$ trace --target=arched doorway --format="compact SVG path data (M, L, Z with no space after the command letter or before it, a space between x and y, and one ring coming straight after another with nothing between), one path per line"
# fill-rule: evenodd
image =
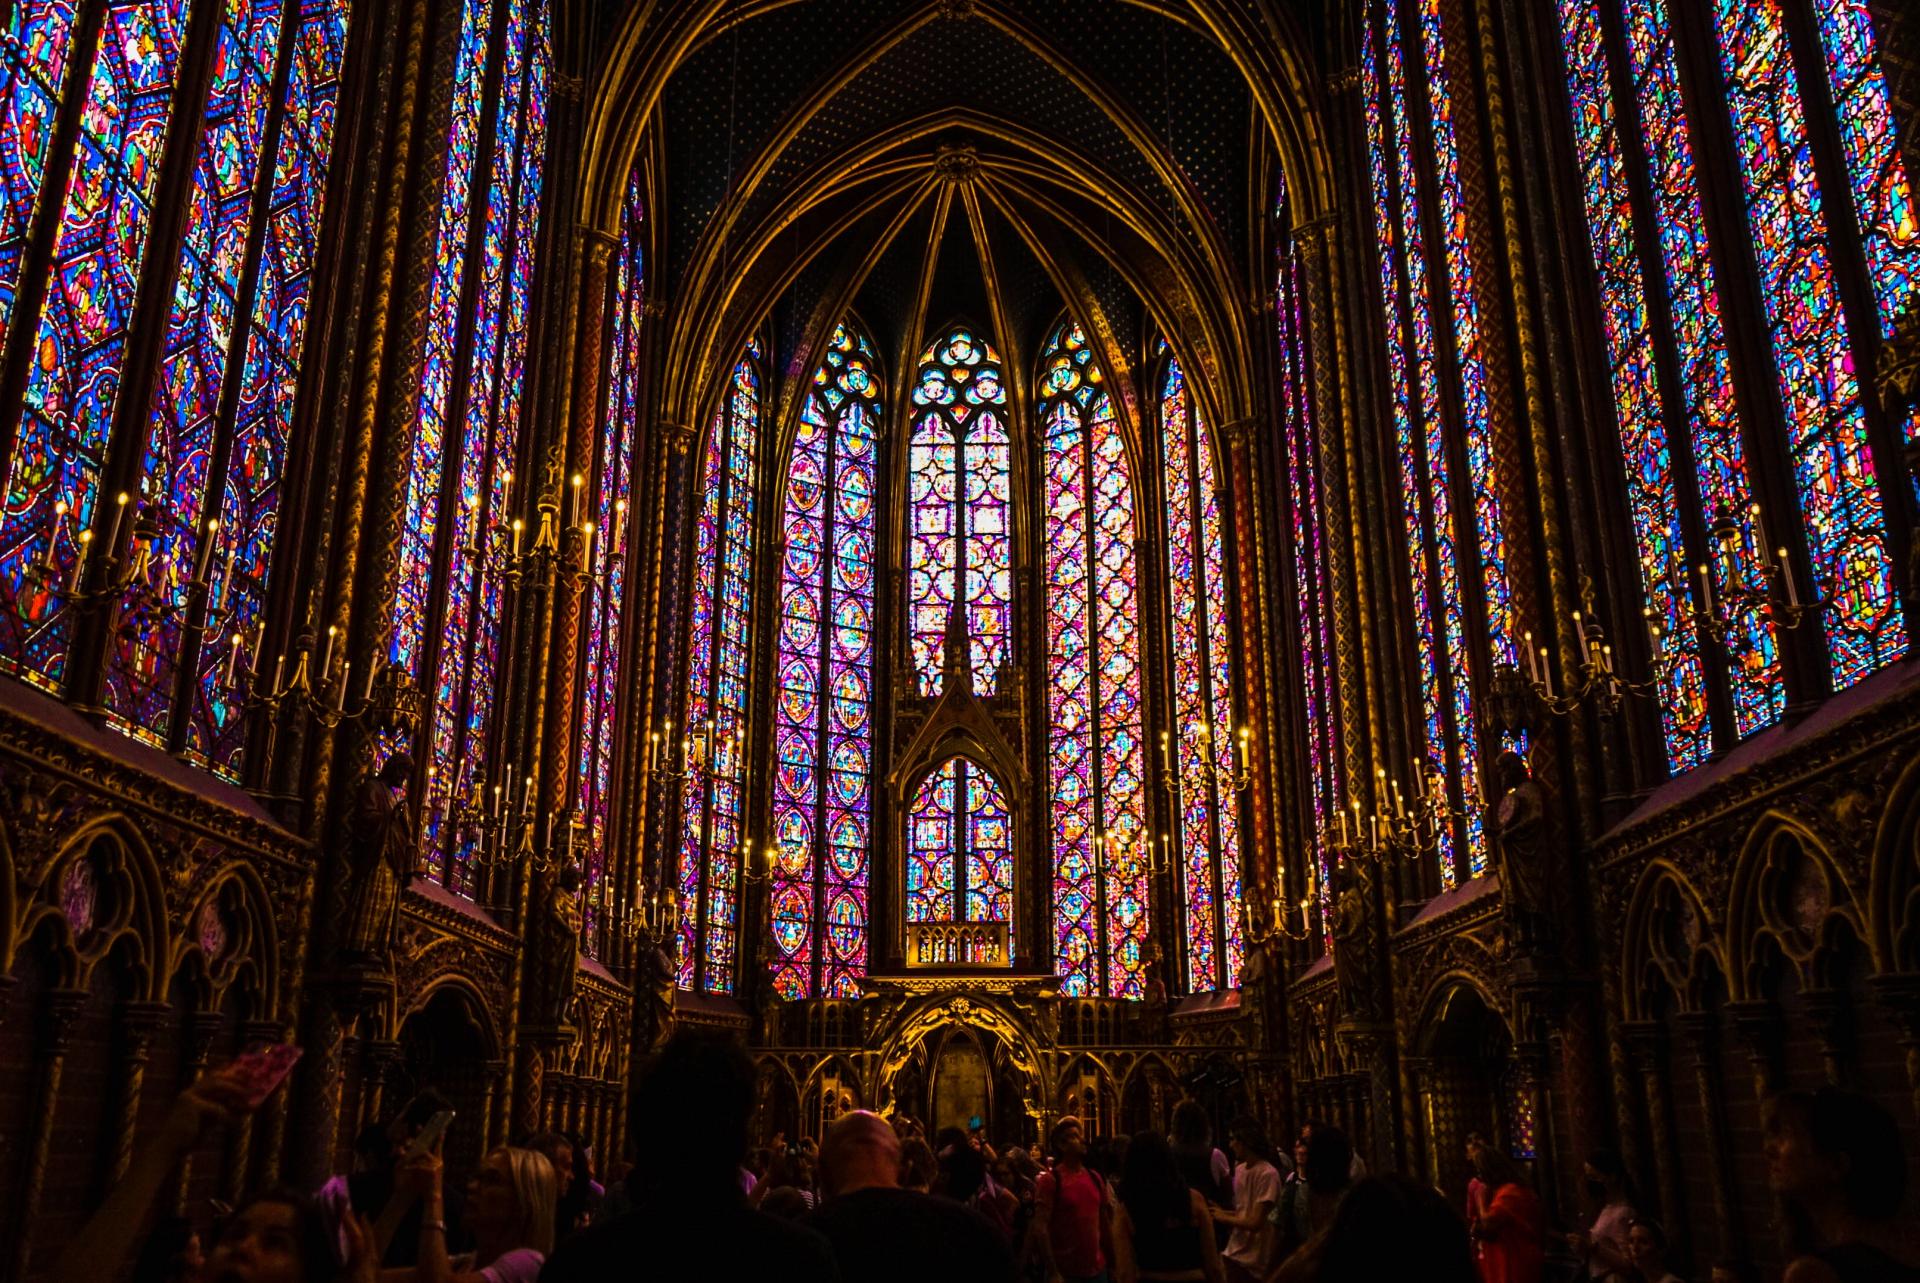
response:
M1515 1079L1510 1030L1504 1020L1490 1008L1478 990L1463 982L1447 990L1438 1000L1424 1037L1417 1106L1426 1139L1427 1177L1457 1206L1463 1206L1470 1169L1465 1152L1467 1137L1475 1132L1523 1161L1533 1158L1530 1120L1514 1118L1514 1103L1526 1100Z
M400 1059L394 1070L390 1115L423 1089L434 1088L449 1099L456 1114L443 1148L448 1169L465 1172L477 1165L491 1138L493 1076L488 1063L496 1057L490 1034L471 995L465 989L448 984L434 991L427 1001L408 1015L399 1029Z

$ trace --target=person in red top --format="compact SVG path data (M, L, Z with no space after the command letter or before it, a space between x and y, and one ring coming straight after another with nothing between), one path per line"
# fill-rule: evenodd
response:
M1036 1183L1036 1205L1028 1249L1045 1265L1046 1278L1064 1283L1107 1283L1110 1201L1105 1183L1084 1165L1085 1147L1083 1126L1077 1117L1062 1117L1049 1132L1048 1145L1055 1159L1051 1170L1040 1175Z
M1546 1225L1545 1209L1513 1160L1492 1145L1482 1144L1476 1151L1477 1176L1488 1192L1484 1209L1470 1232L1480 1246L1479 1271L1483 1283L1539 1283L1543 1275Z

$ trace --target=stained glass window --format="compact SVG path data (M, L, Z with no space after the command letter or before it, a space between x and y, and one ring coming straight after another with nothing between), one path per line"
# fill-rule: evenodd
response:
M1693 583L1665 427L1663 391L1654 362L1652 324L1635 239L1635 223L1616 108L1611 91L1596 0L1561 0L1559 7L1590 239L1602 303L1615 409L1626 470L1627 491L1647 609L1672 665L1658 693L1668 758L1673 770L1685 770L1705 760L1712 747L1704 666L1685 622L1693 604Z
M1692 130L1682 98L1666 0L1626 0L1624 12L1629 64L1637 98L1660 251L1660 271L1673 321L1672 338L1679 361L1680 389L1700 496L1709 516L1746 513L1753 501L1714 267L1709 251ZM1738 641L1728 652L1736 734L1744 736L1776 719L1785 706L1776 635L1758 605L1723 602ZM1570 49L1570 66L1583 66L1604 55L1591 35L1581 35L1577 54ZM1712 559L1715 581L1724 586L1734 570L1725 549L1715 548ZM1675 590L1655 607L1686 605L1693 580L1682 590ZM1634 212L1616 202L1607 217L1623 221ZM1670 725L1686 726L1687 717L1664 713ZM1670 749L1670 763L1681 769L1687 760ZM1604 66L1596 72L1599 88L1606 84ZM1668 635L1662 645L1678 645L1683 639ZM1593 132L1576 121L1576 133Z
M608 871L614 758L620 722L617 709L625 630L628 537L631 531L633 439L641 415L640 346L645 290L643 172L637 167L630 177L614 269L614 291L606 421L593 474L592 513L599 537L592 546L592 577L584 586L582 604L584 642L580 673L582 695L578 765L578 804L585 830L583 865L585 896L581 947L594 957L604 950L600 932L609 898Z
M999 781L980 765L964 757L951 758L922 779L910 805L905 859L907 920L911 922L1010 921L1012 893L1012 811Z
M957 327L922 351L912 399L916 414L908 458L911 531L909 582L911 656L924 694L935 695L941 690L941 653L949 614L957 601L964 606L969 633L974 685L980 695L994 694L1000 669L1010 658L1011 596L1010 442L1002 416L1006 401L999 356L989 344L966 327Z
M56 111L67 87L74 56L74 25L81 0L17 0L0 34L0 135L0 287L0 332L4 332L12 316L28 236L43 193Z
M1441 408L1440 374L1418 171L1414 167L1403 58L1394 6L1386 3L1365 30L1361 66L1374 201L1399 491L1405 530L1424 736L1415 764L1428 787L1442 788L1448 807L1466 812L1466 863L1469 874L1484 870L1486 856L1471 735L1476 723L1451 466ZM1459 835L1443 824L1437 837L1442 885L1452 886L1460 870Z
M785 545L778 626L773 833L778 849L772 872L772 983L783 998L856 997L867 954L874 698L875 482L882 407L873 351L864 337L846 325L838 327L801 407L788 473L782 530Z
M39 685L56 690L64 681L71 619L64 595L51 591L55 584L72 585L83 544L80 534L93 526L109 435L122 378L127 330L148 242L162 153L174 122L175 81L188 23L186 0L114 0L107 5L63 202L18 430L7 470L4 511L0 513L0 663Z
M1163 758L1173 773L1175 797L1173 848L1185 897L1188 982L1195 992L1237 985L1244 949L1240 847L1235 793L1228 787L1234 767L1231 644L1226 614L1228 587L1221 486L1210 432L1195 403L1178 359L1167 355L1159 406L1167 520L1168 573L1172 624L1172 731L1162 746Z
M1143 993L1142 946L1148 935L1149 855L1145 805L1145 763L1135 505L1125 438L1084 331L1068 321L1055 332L1043 358L1037 391L1045 454L1047 681L1055 961L1065 995L1139 998Z
M235 567L223 582L223 631L209 629L200 653L197 689L189 713L185 747L188 756L230 773L238 771L242 738L241 699L221 670L231 666L233 638L249 638L257 660L285 464L292 435L300 359L309 324L313 272L321 231L322 203L329 167L348 17L346 0L303 0L287 91L288 108L281 126L260 261L240 371L233 438L228 451L214 560Z
M426 341L389 662L418 675L428 698L424 848L429 871L457 891L471 892L472 829L449 823L454 799L485 798L485 775L505 780L489 752L505 607L505 577L487 563L488 553L506 542L515 497L511 480L517 456L529 303L543 189L547 98L552 74L548 9L542 0L508 0L498 48L489 47L493 0L468 0L463 13ZM591 522L578 486L567 489L560 520L569 527ZM499 86L493 118L484 119L484 82L497 74Z
M1471 509L1485 606L1487 639L1493 664L1518 664L1521 639L1516 622L1508 564L1508 536L1492 433L1488 343L1476 277L1480 270L1468 232L1469 216L1455 126L1447 32L1439 0L1419 0L1419 28L1425 59L1429 133L1433 157L1441 245L1448 274L1446 294L1451 303L1455 363L1459 382L1460 424L1466 469L1473 480ZM1473 873L1484 872L1484 859L1474 858ZM1397 44L1390 40L1389 57L1397 61Z
M707 436L695 490L701 505L696 523L685 724L696 741L698 769L687 790L677 888L680 905L679 984L709 992L730 992L735 988L743 846L746 839L744 806L745 734L751 648L753 539L762 392L758 348L752 346L735 368Z
M224 0L191 35L212 42L211 75L198 102L181 102L174 81L191 10L179 3L110 4L91 67L41 314L10 317L17 342L33 327L37 353L9 479L9 505L0 540L0 663L52 687L61 683L68 623L49 585L73 586L81 532L90 525L110 429L130 373L122 367L135 292L163 291L167 318L139 443L140 463L135 491L92 530L130 562L133 579L119 606L103 697L110 725L237 778L243 737L236 691L259 661L260 623L283 463L306 328L306 301L327 177L349 16L348 0ZM5 34L14 151L0 153L10 196L0 231L0 292L10 313L25 236L46 170L51 115L70 62L72 5L17 4ZM147 253L160 162L178 114L197 111L177 256Z
M1887 544L1882 497L1867 443L1865 410L1849 330L1834 274L1824 194L1813 170L1806 117L1779 0L1715 0L1714 11L1724 85L1779 391L1787 412L1788 445L1817 593L1829 599L1822 615L1835 687L1845 687L1904 654L1908 645ZM1852 143L1860 142L1860 129L1842 126ZM1880 253L1873 266L1883 272L1890 257Z
M1323 897L1329 894L1331 875L1329 839L1339 800L1334 689L1333 604L1328 562L1327 531L1323 515L1318 426L1310 385L1310 354L1305 302L1306 280L1301 256L1292 234L1292 208L1283 184L1275 213L1280 239L1275 285L1275 308L1280 365L1279 396L1284 424L1288 514L1294 574L1301 704L1304 726L1311 839L1306 856L1312 867L1299 878L1302 890L1316 882Z

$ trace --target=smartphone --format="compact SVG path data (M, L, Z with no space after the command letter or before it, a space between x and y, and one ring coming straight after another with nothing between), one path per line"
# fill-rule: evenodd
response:
M436 1145L454 1120L454 1110L443 1109L433 1115L414 1138L407 1150L407 1156L412 1157L428 1152Z
M303 1054L301 1047L286 1043L267 1043L247 1050L230 1063L226 1070L245 1091L249 1107L258 1108L286 1078Z

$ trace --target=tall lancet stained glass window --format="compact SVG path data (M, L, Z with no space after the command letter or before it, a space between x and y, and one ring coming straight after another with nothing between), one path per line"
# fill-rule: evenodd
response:
M762 400L759 347L752 345L733 371L708 432L694 491L700 504L695 529L685 722L693 741L693 778L687 784L677 888L680 909L679 984L706 992L731 993L736 985L743 843L745 839L744 780L751 640L754 538Z
M881 390L871 347L864 336L844 324L837 328L802 402L789 465L781 528L784 550L778 619L777 686L774 720L773 834L778 849L772 872L772 984L785 999L857 996L867 957L874 713L875 485L882 420Z
M430 873L458 892L471 892L472 827L450 823L455 801L487 797L487 781L504 788L509 764L490 746L506 615L500 560L517 541L509 526L526 490L512 483L520 435L528 319L543 189L548 95L552 72L546 0L466 0L456 58L456 75L406 506L388 662L417 676L429 700L422 741L426 766L424 854ZM570 526L588 521L579 485L563 493L561 520ZM489 82L497 88L491 116L485 110ZM496 3L504 4L495 41Z
M1898 143L1872 15L1865 0L1815 0L1817 28L1856 218L1883 337L1892 337L1896 322L1920 293L1920 208ZM1920 447L1920 405L1909 411L1902 436L1910 448Z
M1365 26L1361 70L1377 241L1377 265L1382 299L1399 499L1403 518L1416 665L1421 695L1423 745L1416 762L1429 788L1441 789L1450 806L1477 815L1477 769L1472 750L1474 704L1451 466L1441 411L1440 369L1419 184L1409 130L1404 60L1392 5L1387 5ZM1453 885L1460 865L1460 835L1445 825L1438 833L1438 861L1443 884ZM1469 868L1484 865L1484 848L1477 823L1468 832Z
M1905 653L1907 641L1887 539L1883 496L1868 445L1866 413L1849 322L1842 305L1824 193L1809 163L1809 127L1780 0L1714 0L1715 24L1735 152L1742 180L1753 255L1780 396L1787 413L1788 450L1800 502L1814 587L1829 603L1821 613L1835 687L1845 687Z
M1127 442L1085 333L1069 321L1056 330L1042 359L1037 391L1044 456L1047 676L1054 952L1063 995L1139 998L1144 994L1142 946L1147 937L1149 896L1139 584L1135 548L1137 521Z
M950 611L960 604L970 636L974 688L981 696L995 693L999 671L1010 657L1012 552L1011 548L1010 441L1004 418L1006 399L999 356L985 340L966 327L955 327L922 351L912 398L914 419L908 462L911 535L909 552L910 652L923 694L940 693L942 644Z
M909 806L905 858L907 920L911 922L1011 922L1013 863L1012 810L1001 783L986 768L966 757L950 758L922 779Z
M37 354L7 465L7 508L0 520L0 664L52 688L62 684L70 621L57 588L90 585L81 554L111 549L134 573L110 644L103 702L111 725L233 777L242 766L241 690L260 661L260 619L300 370L350 15L349 0L229 0L205 7L119 0L106 5L97 42L76 46L73 3L16 3L0 40L7 57L9 126L0 153L8 200L0 222L0 319L9 324L8 345L32 343ZM170 139L193 127L179 244L153 244L160 161ZM132 301L149 290L166 300L165 336L150 369L127 366ZM52 198L62 202L44 279L21 280L34 209ZM80 134L68 155L50 153L52 115L62 95L85 94ZM190 49L211 46L211 75L195 103L182 100L175 77ZM127 504L100 501L100 474L110 455L136 463ZM44 285L36 316L14 308L24 285ZM127 388L149 398L143 414L121 403Z
M585 827L582 857L585 893L581 947L592 956L601 956L606 943L601 937L611 890L609 879L614 757L619 738L618 696L625 642L634 438L641 413L640 348L645 292L643 173L637 166L629 180L614 268L606 421L595 458L590 505L598 537L590 544L594 576L583 586L583 642L579 685L582 694L577 769L577 805Z
M1287 509L1293 561L1300 699L1308 777L1307 799L1311 842L1299 883L1302 893L1317 885L1324 913L1331 881L1330 844L1334 809L1340 806L1334 683L1333 608L1323 490L1318 422L1312 393L1304 263L1292 230L1293 211L1283 183L1275 214L1278 243L1274 297L1280 365L1279 398L1283 417L1287 482Z
M1160 389L1159 418L1166 515L1172 652L1172 733L1163 733L1162 756L1173 775L1176 804L1171 841L1184 903L1187 979L1194 992L1237 986L1244 952L1240 837L1236 795L1229 785L1234 767L1231 653L1222 482L1210 433L1176 357L1167 353Z

